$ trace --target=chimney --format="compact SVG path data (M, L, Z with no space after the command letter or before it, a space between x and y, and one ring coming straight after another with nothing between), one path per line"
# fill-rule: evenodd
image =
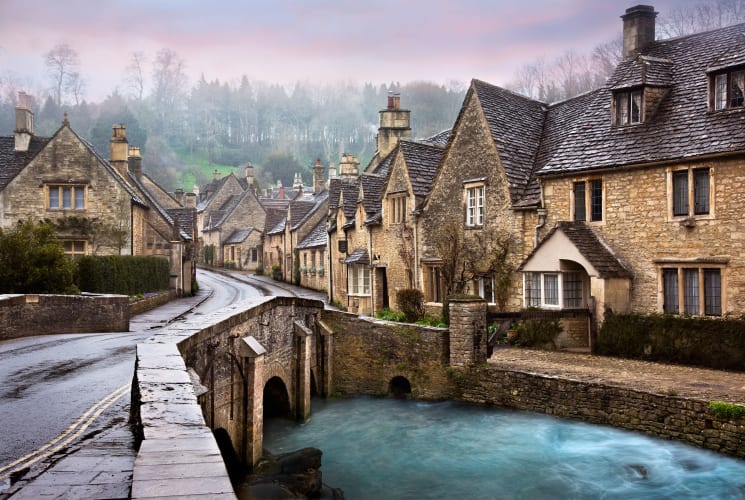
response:
M296 172L294 176L293 185L293 190L298 192L302 192L303 190L303 184L302 179L299 172Z
M129 147L128 160L128 167L130 172L134 174L137 179L141 178L142 174L142 160L139 147L133 147Z
M14 147L15 151L23 152L28 151L29 144L34 132L34 115L31 109L31 96L23 92L18 92L18 104L15 110L15 123L14 136L15 142Z
M352 155L351 154L343 153L341 161L339 167L339 176L343 178L350 178L359 176L359 160Z
M189 208L194 209L196 208L196 202L197 194L192 192L193 193L186 193L185 198L185 208Z
M321 192L324 188L324 168L321 163L320 159L317 159L315 165L313 169L313 192L317 193Z
M110 140L110 163L122 177L126 176L128 167L128 143L126 137L126 127L122 124L116 124L112 126L112 136Z
M255 191L254 183L253 166L250 162L248 162L245 168L245 175L247 183L248 188L252 190L253 191Z
M623 23L623 57L624 59L640 52L655 40L655 19L658 13L654 11L654 6L638 5L627 9L622 17Z
M181 188L177 188L174 192L174 198L183 206L184 206L185 200L184 198L185 194L184 190Z
M216 168L213 173L213 180L215 181L219 181L220 179L220 174L218 170Z
M286 199L285 190L285 189L280 178L277 182L278 193L277 198L280 199Z
M405 110L400 108L400 94L396 93L391 93L388 97L388 108L380 111L380 123L377 136L377 155L382 159L396 147L400 139L410 139L412 135L410 124L410 110Z

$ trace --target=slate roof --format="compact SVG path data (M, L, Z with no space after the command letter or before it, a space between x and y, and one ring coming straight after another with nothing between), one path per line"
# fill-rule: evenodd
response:
M312 212L316 205L314 201L297 200L290 203L291 218L292 218L290 229L295 230L302 222L307 215Z
M381 202L382 198L382 191L386 180L386 176L375 174L361 174L360 181L363 198L362 199L362 204L368 217L365 223L369 223L376 220L374 216L380 213L382 206Z
M611 120L612 87L627 78L634 61L621 63L603 91L595 94L595 98L588 104L582 116L567 132L564 141L546 162L539 175L552 175L688 158L704 155L745 151L745 109L709 112L708 79L707 71L745 61L745 23L711 31L668 40L655 41L643 50L640 61L656 61L662 69L667 64L659 61L670 61L671 80L669 93L661 100L653 115L645 117L644 123L621 127L613 126ZM654 76L656 82L662 77Z
M294 209L292 215L294 222L290 230L295 230L300 227L315 213L321 209L328 211L328 191L325 189L315 194L310 203L312 203L310 210L306 211L302 217L298 219Z
M520 272L526 263L536 254L543 244L547 241L558 231L562 231L577 249L592 265L598 271L599 277L603 279L614 278L633 278L632 273L613 253L610 248L586 223L578 221L563 221L557 223L534 249L518 268Z
M196 210L189 208L172 208L166 210L171 218L177 223L180 229L189 239L193 239L193 228L196 221Z
M245 241L248 236L250 235L254 228L248 228L246 229L238 229L233 231L223 244L225 245L234 244L239 244Z
M273 208L266 208L266 217L265 222L266 234L279 234L284 232L286 219L286 210Z
M452 134L452 129L448 129L430 137L418 140L417 142L434 146L446 147Z
M403 140L399 142L399 147L405 161L413 191L415 196L425 197L429 191L438 166L443 156L444 150L441 146L437 146L424 143Z
M668 59L662 59L641 55L623 60L617 67L609 82L609 86L614 89L620 89L640 86L644 85L668 87L672 84L673 78L673 62Z
M48 142L51 139L33 136L29 143L28 151L24 152L19 152L15 151L15 136L2 136L0 139L0 190L4 189L7 185L34 157Z
M297 246L298 249L315 248L323 246L325 247L328 241L328 236L326 228L326 220L321 220L301 242Z
M512 203L516 205L527 192L532 193L535 189L528 186L533 183L534 165L541 141L546 109L546 105L542 103L479 80L473 80L470 92L474 92L477 96L490 130L494 142L498 150L500 159L509 185L509 190Z
M348 257L344 259L344 264L352 264L369 265L370 263L369 255L366 249L362 248L358 248L353 251Z
M329 210L332 211L338 209L340 196L343 192L343 205L342 209L344 214L347 219L353 219L356 211L356 204L358 199L359 181L358 177L350 178L332 178L329 187Z

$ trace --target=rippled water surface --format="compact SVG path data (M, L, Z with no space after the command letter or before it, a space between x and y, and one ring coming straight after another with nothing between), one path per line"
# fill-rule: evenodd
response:
M303 425L281 420L266 421L264 447L275 454L310 446L323 450L322 474L325 484L343 489L347 499L505 499L610 498L614 499L703 498L722 499L745 498L745 462L675 442L661 440L611 428L551 418L543 415L444 402L437 403L368 398L325 400L313 399L311 419Z

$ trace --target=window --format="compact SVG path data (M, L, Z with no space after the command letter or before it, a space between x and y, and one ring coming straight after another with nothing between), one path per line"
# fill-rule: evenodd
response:
M738 69L738 70L720 73L714 76L713 89L714 89L713 106L715 110L720 110L745 106L745 69Z
M478 185L480 186L468 187L466 190L466 226L470 227L483 226L484 222L484 185Z
M80 210L85 209L86 198L85 194L86 190L84 185L48 185L47 209L75 209Z
M251 248L250 251L250 258L251 262L256 262L258 258L258 253L257 248Z
M721 268L673 267L662 268L663 308L664 313L678 314L681 310L686 314L693 315L722 316L722 297Z
M406 222L407 202L407 198L405 194L402 195L392 196L389 201L390 206L391 218L390 216L391 223L397 224Z
M570 272L550 272L546 273L530 272L524 274L524 302L526 307L536 307L574 309L583 307L583 282L582 273L577 271Z
M603 184L602 179L592 179L587 181L579 181L573 183L573 210L574 208L573 220L578 221L586 221L588 212L590 217L590 221L603 221Z
M86 254L87 241L81 240L67 240L63 241L64 253L74 259L76 259Z
M348 295L370 295L370 271L369 267L362 265L348 265Z
M696 169L691 169L679 170L672 172L672 216L678 216L687 217L695 215L706 215L710 213L711 174L709 168L700 168Z
M442 301L442 284L441 267L437 266L427 266L427 301L441 303Z
M633 91L619 92L615 94L615 125L621 125L637 124L642 121L642 90L635 90Z
M474 284L479 296L483 298L487 303L493 304L495 303L494 290L494 280L492 275L487 275L478 278L474 280Z

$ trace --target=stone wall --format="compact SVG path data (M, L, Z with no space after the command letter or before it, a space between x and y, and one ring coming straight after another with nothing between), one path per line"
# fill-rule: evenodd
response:
M667 439L673 439L738 457L745 457L745 417L732 421L715 417L709 409L707 401L656 394L592 383L487 367L471 371L462 387L462 400L473 403L494 405L542 413L563 418L574 418L593 423L618 427Z
M332 385L334 391L346 394L361 394L381 396L389 394L389 385L394 377L405 377L410 383L413 397L419 399L449 399L455 395L454 385L449 376L449 337L447 329L384 321L331 310L323 310L322 321L333 331L333 370Z
M125 332L129 331L129 297L120 295L99 295L95 296L79 295L0 295L0 340L39 335L74 333Z

